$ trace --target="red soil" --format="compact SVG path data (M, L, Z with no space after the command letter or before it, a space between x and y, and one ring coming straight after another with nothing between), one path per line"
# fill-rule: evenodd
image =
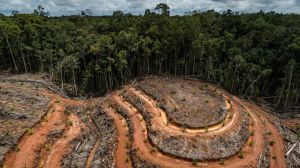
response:
M131 157L127 154L128 152L127 148L129 147L129 140L128 135L129 133L127 125L125 120L122 116L117 113L111 108L104 104L105 110L108 114L110 116L113 118L117 128L118 132L117 150L116 153L116 163L118 168L126 168L133 167L131 166L132 164L130 158Z
M6 165L10 168L31 167L33 167L34 161L36 157L36 152L40 148L46 143L48 134L53 131L64 126L64 117L63 115L64 107L57 103L56 104L54 99L50 106L51 106L50 111L54 110L53 111L53 112L48 113L46 117L48 121L44 121L39 124L32 130L32 135L30 135L31 133L26 133L21 139L21 140L18 145L18 151L12 151L6 155L5 160L5 165Z

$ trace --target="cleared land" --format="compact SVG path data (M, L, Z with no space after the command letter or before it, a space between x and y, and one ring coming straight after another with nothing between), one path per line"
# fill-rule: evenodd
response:
M0 136L0 160L2 165L10 168L29 167L121 167L175 167L238 167L288 167L297 166L298 151L293 149L286 159L285 154L297 140L296 132L299 119L281 119L250 102L233 96L215 86L197 80L168 77L149 77L135 82L109 94L103 98L95 98L87 100L74 100L66 97L58 88L44 77L31 75L19 75L15 76L0 76Z

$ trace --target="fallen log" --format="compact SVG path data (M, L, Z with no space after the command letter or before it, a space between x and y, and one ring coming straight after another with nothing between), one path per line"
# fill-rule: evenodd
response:
M296 142L288 151L286 154L286 156L290 156L289 155L293 150L296 146L297 144Z

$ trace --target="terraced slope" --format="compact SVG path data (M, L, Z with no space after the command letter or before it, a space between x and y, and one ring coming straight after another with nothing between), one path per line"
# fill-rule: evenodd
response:
M170 167L174 168L203 167L279 167L296 166L290 158L285 159L286 148L289 148L294 139L295 134L286 127L284 123L291 127L300 120L281 119L271 115L252 103L235 97L220 89L200 81L187 79L159 77L149 77L122 88L109 94L105 97L86 100L73 100L64 96L57 88L48 81L37 76L26 77L27 80L22 80L23 76L9 77L1 75L0 88L0 101L2 105L0 109L1 133L1 141L0 152L2 158L1 162L4 167L14 168L23 167L116 167L120 168L135 167ZM297 151L292 151L293 157L297 157ZM282 138L282 135L288 136L292 138ZM283 140L288 139L289 142Z

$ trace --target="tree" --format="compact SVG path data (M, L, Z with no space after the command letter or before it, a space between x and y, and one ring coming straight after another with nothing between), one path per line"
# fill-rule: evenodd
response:
M92 10L90 9L86 9L82 11L81 12L81 16L92 16L93 14Z
M278 101L278 105L280 103L282 98L284 94L285 93L286 93L285 98L284 105L283 109L285 110L287 106L287 104L290 94L291 85L293 77L294 69L295 69L296 61L292 59L293 60L289 60L289 61L285 67L285 76L282 80L282 85Z
M34 72L43 72L50 73L52 79L61 84L63 88L72 88L75 94L79 94L81 91L103 93L115 88L133 78L150 74L163 74L193 76L214 83L232 93L254 99L261 97L265 98L282 109L299 104L300 96L300 56L300 25L299 21L300 15L294 14L278 14L273 12L263 13L240 14L231 10L221 13L211 10L202 12L198 11L190 12L183 16L170 16L170 9L168 5L162 3L157 5L154 11L146 10L144 15L125 14L121 11L115 11L112 16L90 17L86 18L78 16L58 17L43 17L48 15L43 6L38 6L33 15L14 12L13 16L2 16L0 20L0 70L18 73ZM84 9L82 15L91 15L91 11ZM294 63L289 61L294 59Z
M76 71L79 67L78 63L78 59L74 56L72 55L68 55L70 56L67 56L63 59L61 63L60 68L62 68L62 70L68 73L71 73L72 75L72 80L75 92L75 96L77 96L78 93L76 81Z
M161 15L165 16L169 16L170 14L170 8L167 4L163 3L159 3L156 7L155 10L159 11L161 14Z
M46 17L50 15L50 13L49 12L45 12L44 6L43 8L40 4L36 9L34 9L33 13L34 15L45 16Z
M19 11L15 10L12 10L11 13L12 16L15 16L19 14Z
M120 11L114 11L112 16L116 18L121 18L125 15L124 14L123 12L119 10Z

